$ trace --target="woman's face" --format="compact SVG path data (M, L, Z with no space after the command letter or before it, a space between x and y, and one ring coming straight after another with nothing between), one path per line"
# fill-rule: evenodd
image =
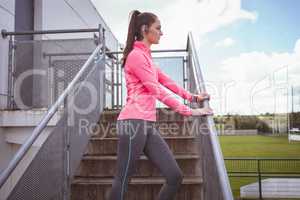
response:
M145 33L144 36L150 44L158 44L160 39L160 38L163 34L161 30L161 25L159 19L156 19L154 23L149 27L148 32Z

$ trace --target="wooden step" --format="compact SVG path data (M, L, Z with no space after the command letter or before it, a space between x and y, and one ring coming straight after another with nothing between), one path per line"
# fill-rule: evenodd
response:
M117 156L84 156L80 165L76 172L76 177L113 177L116 173L116 166ZM185 176L202 176L201 169L201 163L198 155L192 155L176 155L174 156L178 164L182 171ZM141 156L137 163L137 167L135 172L134 177L147 176L147 177L162 176L158 168L152 163L148 159L146 156Z
M120 140L116 137L106 138L92 137L90 140L85 153L87 155L116 155L117 153L118 140ZM167 143L174 154L197 154L198 152L197 144L195 138L195 136L163 136L164 139Z
M90 140L85 153L72 181L71 188L71 200L106 200L112 184L115 173L117 157L117 147L119 139L116 133L116 121L119 114L120 110L104 111L98 123L100 125L94 129L96 131L91 136ZM157 121L156 126L162 136L169 146L174 156L184 175L182 184L176 196L175 200L202 200L202 186L201 159L198 155L197 136L191 134L198 131L193 131L194 125L191 117L185 117L168 109L157 109ZM156 199L161 187L165 183L165 179L155 165L149 161L145 155L142 155L138 161L135 173L131 178L128 186L128 190L125 194L124 200L152 200Z
M71 200L106 200L112 184L113 178L78 178L73 181L71 188ZM165 179L161 177L153 177L149 178L131 178L128 186L128 190L125 194L124 200L152 200L156 199L160 189L165 182ZM203 181L201 177L184 177L182 184L176 195L176 200L201 200L201 196L202 184Z

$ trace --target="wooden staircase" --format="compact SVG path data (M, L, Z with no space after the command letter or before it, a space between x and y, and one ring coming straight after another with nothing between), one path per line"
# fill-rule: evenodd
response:
M77 170L71 185L71 200L106 200L111 187L116 168L118 137L117 139L115 124L119 111L105 111L102 115L97 130L90 139L89 143L80 165ZM165 109L157 111L158 121L157 125L163 137L166 141L173 153L184 175L182 184L176 196L176 200L202 200L202 177L201 160L198 154L198 149L195 137L191 132L191 120L169 111ZM128 190L125 196L125 200L152 200L156 199L160 189L164 183L165 179L156 167L149 161L145 155L141 155L136 172L130 180Z

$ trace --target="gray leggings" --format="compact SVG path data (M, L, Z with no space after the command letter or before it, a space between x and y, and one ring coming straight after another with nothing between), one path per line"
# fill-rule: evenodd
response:
M137 161L142 153L143 152L154 165L156 165L162 174L166 178L166 182L162 187L158 195L158 200L173 200L175 195L181 184L183 176L182 172L167 144L161 136L155 126L155 122L136 119L131 119L127 120L121 120L117 121L117 132L119 139L118 147L117 170L109 196L109 200L123 200L128 186L129 179L135 172Z

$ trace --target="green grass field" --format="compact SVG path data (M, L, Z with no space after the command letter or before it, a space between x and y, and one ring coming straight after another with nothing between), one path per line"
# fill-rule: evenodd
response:
M300 158L300 142L294 142L289 143L287 136L265 136L257 135L255 136L219 136L220 141L223 154L224 157L247 157L270 158ZM239 188L250 183L257 182L257 178L237 178L235 177L230 179L231 186L235 197L239 197ZM292 170L300 173L300 169L298 165L294 166L287 166L281 165L278 169L274 169L270 166L264 166L264 170L269 171L287 171Z

